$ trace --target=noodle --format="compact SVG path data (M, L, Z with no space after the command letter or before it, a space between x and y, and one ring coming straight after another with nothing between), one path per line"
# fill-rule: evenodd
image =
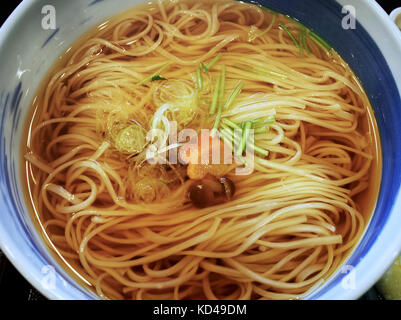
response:
M28 163L29 189L43 229L60 254L90 283L95 292L103 299L299 299L316 289L336 271L357 244L369 219L358 203L359 196L368 190L372 164L375 159L374 142L366 128L369 101L352 72L333 50L327 51L307 35L301 43L303 30L297 22L254 5L232 1L184 1L156 1L109 19L81 43L74 46L35 101L36 114L31 123L26 158ZM171 129L171 120L176 120L179 129L211 129L215 120L209 113L216 82L224 68L223 92L216 92L216 98L226 100L239 83L243 85L239 93L221 116L235 124L274 118L267 132L255 133L255 142L266 155L255 154L253 172L249 175L237 175L233 166L226 176L235 184L236 192L230 201L196 209L188 200L187 192L191 181L186 178L186 166L169 162L162 165L147 163L143 153L136 153L144 144L143 132L156 128ZM164 150L169 154L183 145L176 142ZM128 143L119 143L120 139L131 134L135 137ZM298 43L298 48L281 24L286 28ZM207 64L215 58L214 65L207 69Z

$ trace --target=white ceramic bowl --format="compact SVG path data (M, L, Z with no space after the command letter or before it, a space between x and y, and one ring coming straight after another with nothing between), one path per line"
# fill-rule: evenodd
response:
M96 295L78 284L54 259L38 234L27 211L22 187L24 182L20 162L23 155L20 146L26 117L32 100L40 82L56 59L83 33L108 17L141 2L137 0L24 0L3 25L0 32L0 200L0 246L9 259L26 279L47 297L53 299L97 299ZM362 240L350 258L346 261L347 267L342 269L312 295L310 299L354 299L359 297L375 283L397 256L401 248L401 198L400 193L401 171L401 64L401 32L374 0L327 0L323 1L309 0L265 0L260 3L297 18L328 40L350 65L362 82L372 103L378 123L383 150L383 162L382 185L376 210ZM344 29L340 23L348 11L342 11L344 5L351 5L356 15L356 29ZM56 29L43 29L52 25L43 21L51 5L56 11Z
M390 14L390 18L394 21L399 29L401 29L401 7L394 9Z

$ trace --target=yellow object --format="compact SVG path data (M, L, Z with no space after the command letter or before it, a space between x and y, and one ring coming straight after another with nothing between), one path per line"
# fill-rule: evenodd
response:
M401 300L401 256L399 256L391 267L377 283L377 287L386 300Z
M115 146L117 150L123 153L132 154L136 154L141 152L144 148L146 144L146 131L138 125L133 124L119 131L118 135L115 139Z

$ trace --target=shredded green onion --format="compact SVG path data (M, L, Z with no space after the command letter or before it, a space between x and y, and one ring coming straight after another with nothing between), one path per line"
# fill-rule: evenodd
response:
M296 40L294 36L288 29L284 24L280 23L279 24L279 25L288 35L293 42L296 47L299 48L299 44L297 40Z
M221 113L221 104L220 104L218 109L214 124L213 129L212 127L212 132L211 137L214 137L215 135L216 130L217 130L220 123L221 115L222 111Z
M221 119L222 125L225 125L233 129L236 129L241 130L241 127L235 123L230 120L226 118Z
M145 78L139 82L138 81L137 86L139 86L143 84L148 81L153 80L151 79L157 76L160 76L161 73L167 69L170 65L170 63L167 63L158 70L149 76Z
M274 15L278 15L279 14L278 12L274 10L259 4L258 5L259 7L264 10Z
M220 131L223 133L227 133L231 140L235 142L235 144L239 145L241 143L242 133L242 129L232 129L228 126L224 124L221 124L221 127L224 129Z
M228 145L232 146L234 141L234 145L235 155L239 158L243 152L247 147L254 151L257 155L266 156L270 153L269 152L260 147L255 145L252 143L248 145L246 143L249 135L249 131L252 127L252 121L247 121L244 125L244 129L240 129L236 128L234 130L224 123L221 124L222 129L220 133L223 139ZM245 146L242 144L245 140Z
M233 136L233 132L228 128L222 128L224 129L220 130L220 136L223 137L226 144L232 148L232 150L235 150L237 145L241 142L239 141L235 141L234 137Z
M224 106L224 109L229 109L231 105L239 94L240 94L241 91L243 86L243 82L244 81L240 80L235 87L228 98Z
M271 127L265 126L267 127L262 127L254 129L254 133L257 134L269 132L270 128Z
M302 27L300 32L301 32L302 39L301 44L301 46L303 46L307 53L310 54L311 52L311 51L308 45L307 41L307 37L306 28L304 27Z
M231 148L232 148L232 141L229 136L225 134L221 131L220 132L220 137L224 142L225 144Z
M297 19L291 16L287 15L285 15L286 18L292 21L300 26L300 27L307 28L306 26Z
M260 155L265 157L268 156L269 153L270 152L262 148L255 145L250 145L250 148L253 149L256 154Z
M219 125L222 113L222 110L223 106L222 101L224 97L225 84L226 76L226 68L224 64L219 78L218 81L220 81L217 105L218 105L217 109L217 113L214 124L212 134L212 138L214 135L215 130L217 130Z
M308 29L305 25L295 18L292 17L288 15L285 17L297 24L300 28L299 35L300 39L299 40L300 50L306 50L306 51L309 55L311 52L306 40L307 34L306 30L308 30ZM302 52L301 55L302 57ZM303 49L302 47L303 45Z
M279 77L279 78L283 79L287 79L287 76L283 74L273 71L257 68L253 67L249 67L236 64L235 63L234 67L246 71L256 74L270 77L271 76Z
M201 90L203 89L203 83L202 74L200 66L198 66L196 70L196 76L198 89Z
M260 37L269 32L274 25L274 24L276 20L276 16L278 15L273 15L272 19L268 27L263 31L258 34L255 35L250 37L249 40L252 41L259 37Z
M256 128L261 125L266 125L275 123L275 118L273 117L269 117L269 118L262 120L255 120L251 123L253 123L253 128Z
M150 81L150 82L162 80L167 80L166 78L159 76L161 75L157 75L153 77L152 77Z
M314 32L310 30L309 33L310 38L316 43L320 46L327 51L330 51L332 48L332 46L322 38Z
M214 129L213 131L217 130L218 126L219 126L222 113L222 103L220 102L218 102L218 106L217 113L214 124L213 129ZM212 138L214 135L215 134L212 134Z
M219 94L221 82L221 75L219 75L215 83L213 94L212 101L210 108L210 112L209 112L211 115L215 113L219 101L220 92Z
M221 72L221 76L220 81L221 81L219 91L220 89L219 96L219 103L221 103L224 97L225 88L226 76L226 66L224 65L223 64Z
M202 67L205 72L207 72L218 62L222 55L223 54L219 53L207 64L206 65L202 63Z
M255 134L264 133L268 132L270 129L269 125L275 123L275 118L273 117L269 117L268 119L262 120L256 120L252 121L252 128L254 128L254 132ZM261 126L263 127L260 127Z
M244 123L244 127L242 132L242 136L241 143L239 147L236 151L236 155L241 155L245 150L251 127L252 127L252 123L251 121L247 121Z
M229 146L232 150L236 150L239 145L241 141L241 137L242 133L241 132L236 130L236 134L230 129L229 128L224 126L224 129L220 131L220 137L224 142L227 146ZM240 160L243 165L247 166L247 162L246 161L242 156L243 155L240 155L235 157L239 160Z
M304 58L302 57L306 56L304 54L304 31L303 33L301 28L299 31L299 41L300 57Z

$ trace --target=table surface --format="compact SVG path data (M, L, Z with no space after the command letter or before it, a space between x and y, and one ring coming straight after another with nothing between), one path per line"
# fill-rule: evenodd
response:
M28 300L44 300L47 298L44 297L24 279L8 260L6 256L0 251L0 299L3 298L9 300L19 301ZM7 1L10 6L6 8L2 7L0 24L3 23L14 9L21 1ZM375 287L373 287L360 298L363 300L379 300L383 299ZM392 1L376 0L385 10L388 14L395 8L401 4L393 4L397 1Z

